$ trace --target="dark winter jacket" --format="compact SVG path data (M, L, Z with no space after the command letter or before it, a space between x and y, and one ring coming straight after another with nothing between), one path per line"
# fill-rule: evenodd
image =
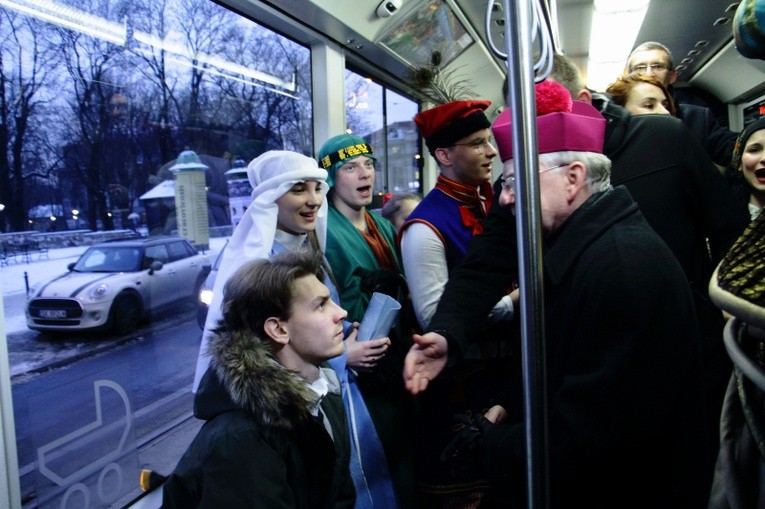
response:
M724 167L730 164L734 145L738 134L731 131L719 123L714 117L711 110L705 107L692 104L678 103L678 116L690 131L695 139L703 146L711 159L717 164Z
M312 416L310 412L317 398L304 379L277 363L270 354L268 346L255 338L242 334L221 334L213 337L210 342L211 366L201 381L194 403L194 415L206 422L163 486L163 508L327 508L354 507L355 495L349 471L349 437L338 380L333 370L322 368L330 383L330 392L322 399L320 407L330 423L334 439L329 436L321 418Z
M697 458L704 445L703 398L701 387L701 354L692 296L682 270L664 242L650 228L624 187L591 196L544 244L545 325L551 507L632 508L668 508L701 507L705 498L702 466ZM484 436L482 447L489 472L493 473L495 495L504 495L502 507L522 507L526 471L524 427L522 420L493 426Z

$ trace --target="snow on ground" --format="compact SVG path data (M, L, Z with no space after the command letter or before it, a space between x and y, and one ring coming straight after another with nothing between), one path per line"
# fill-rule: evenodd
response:
M7 266L0 267L0 288L2 292L4 304L4 322L6 334L21 330L26 330L26 323L23 308L20 313L15 307L11 309L8 305L8 297L26 294L25 273L30 287L38 282L53 278L67 271L67 264L75 262L88 246L80 247L69 247L49 250L47 258L43 256L41 260L37 254L31 256L31 261L27 262L22 261L12 262ZM217 254L225 244L227 238L211 238L209 244L210 248L206 252L211 264L215 261Z

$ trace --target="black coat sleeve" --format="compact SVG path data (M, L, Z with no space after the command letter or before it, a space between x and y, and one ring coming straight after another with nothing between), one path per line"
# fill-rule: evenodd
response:
M428 327L428 331L437 331L446 337L449 343L450 361L458 359L471 340L474 333L480 329L475 324L481 324L496 303L506 294L517 277L517 247L515 225L515 219L510 208L504 208L495 202L488 216L483 222L483 232L473 238L465 258L452 272L436 311Z
M749 222L749 215L745 204L738 200L733 190L727 181L712 164L704 152L698 150L698 146L690 136L686 136L682 147L678 152L683 155L688 173L691 177L689 183L694 189L695 196L692 201L696 206L696 213L705 236L708 240L713 265L718 264L727 251L741 234Z

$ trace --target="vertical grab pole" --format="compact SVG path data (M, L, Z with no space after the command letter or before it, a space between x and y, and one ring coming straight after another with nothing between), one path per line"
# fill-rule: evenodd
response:
M549 505L548 453L547 438L544 314L542 282L541 225L536 128L536 114L532 53L532 0L503 0L506 15L505 38L507 44L509 93L508 104L510 108L513 128L512 136L516 181L516 230L518 241L519 280L521 296L521 338L522 346L524 413L527 465L526 474L528 498L527 502L529 509L546 509Z

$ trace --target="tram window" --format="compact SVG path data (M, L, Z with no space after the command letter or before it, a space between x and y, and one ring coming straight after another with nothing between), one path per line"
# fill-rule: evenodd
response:
M419 135L413 120L418 111L417 103L387 88L385 94L386 101L387 159L388 172L387 177L388 191L396 193L401 192L421 192L421 184L418 146L419 142Z
M419 137L413 118L419 109L417 103L370 79L362 76L350 70L346 70L346 120L349 131L369 141L374 150L377 160L376 169L377 175L374 191L378 198L386 192L420 191L420 176L417 162ZM381 201L374 201L372 206L381 207Z
M109 308L85 310L111 322L139 320L133 333L118 334L126 328L110 327L86 332L60 331L82 313L76 294L60 299L60 309L45 309L45 323L55 323L58 329L38 332L27 329L23 272L32 286L67 273L67 263L76 261L83 239L104 240L116 235L177 234L172 167L182 150L193 150L204 166L211 249L222 247L231 225L226 174L238 160L249 161L268 149L287 149L313 156L311 49L209 0L169 0L165 2L37 0L33 2L10 0L0 7L1 77L10 100L1 105L3 118L20 119L5 126L20 145L24 192L10 192L0 219L10 231L55 231L66 241L50 247L49 260L35 254L3 267L4 325L11 364L13 405L22 503L27 507L120 507L139 496L139 470L144 467L168 474L202 423L192 417L192 385L200 338L196 317L196 295L202 264L186 275L170 266L154 274L152 282L172 282L158 290L146 291L146 282L138 279ZM115 289L107 274L96 282L83 280L68 287L94 302ZM40 206L62 211L56 221L47 217L30 219L16 213ZM153 257L166 261L191 255L184 248ZM4 290L14 281L23 281L15 294ZM216 252L206 252L212 264ZM19 175L4 175L17 182ZM24 203L11 202L22 195Z

